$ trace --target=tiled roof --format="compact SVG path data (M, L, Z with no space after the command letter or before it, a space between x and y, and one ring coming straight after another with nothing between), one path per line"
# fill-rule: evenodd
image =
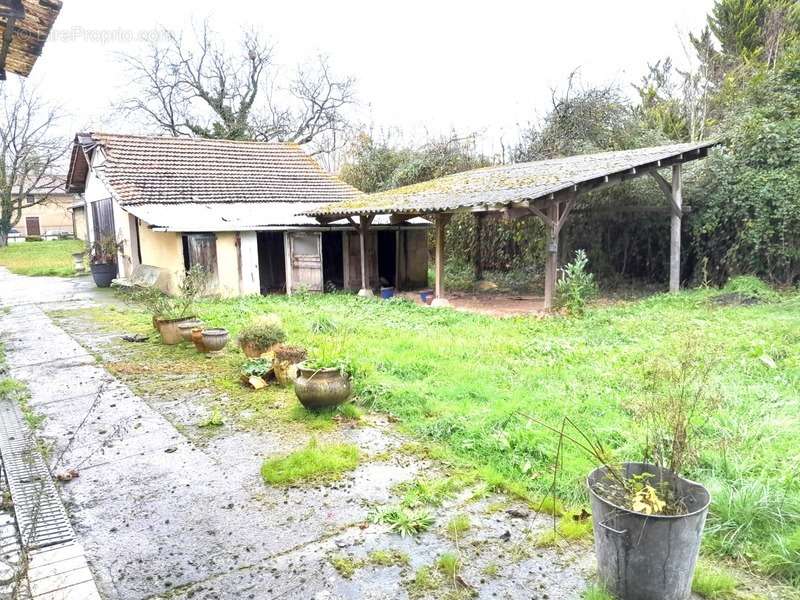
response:
M70 189L80 192L85 180L85 165L79 164L101 148L106 160L95 164L95 172L122 205L150 204L261 202L336 202L355 198L363 194L326 171L297 144L253 142L149 136L139 136L92 133L77 135L70 173Z
M41 54L44 45L62 6L61 0L0 0L0 40L5 39L6 31L10 19L13 24L13 28L10 43L7 54L3 55L0 49L0 69L26 77L30 74L37 59Z
M581 155L549 160L495 166L467 171L429 181L362 196L340 203L326 205L304 214L319 216L329 216L392 213L422 214L441 211L450 211L480 207L506 206L516 202L541 198L578 186L602 183L605 177L626 173L634 169L659 167L663 161L673 160L683 162L704 157L707 149L717 142L686 143L630 150Z

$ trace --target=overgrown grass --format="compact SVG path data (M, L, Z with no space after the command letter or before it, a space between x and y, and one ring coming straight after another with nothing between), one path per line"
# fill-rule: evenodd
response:
M313 440L307 447L283 457L264 460L261 470L261 474L265 482L274 485L284 485L302 481L325 481L335 479L347 471L352 470L359 464L359 452L356 446L348 444L319 444Z
M706 538L706 551L743 560L781 578L800 584L800 486L795 474L800 443L800 294L786 294L772 302L749 305L722 305L712 301L718 291L702 290L666 295L590 310L583 319L525 317L502 319L419 306L400 299L384 302L364 300L345 294L254 297L201 302L196 311L209 325L227 327L234 338L243 325L259 314L279 313L291 343L313 347L336 336L356 368L355 383L359 403L394 415L408 432L444 449L476 468L491 486L534 501L548 495L556 444L554 436L520 416L524 411L556 426L565 415L602 441L618 459L641 459L645 436L631 418L631 405L640 395L645 364L674 357L690 334L700 349L716 356L710 381L723 400L720 410L703 426L698 459L687 475L710 486L713 500ZM584 478L594 465L575 448L566 447L557 489L560 502L571 507L586 503ZM273 418L274 412L252 410L255 420ZM237 385L229 372L218 377ZM336 324L331 328L311 327L322 322Z
M84 247L84 242L80 240L52 240L54 241L30 242L12 244L5 247L0 247L0 265L6 267L15 274L33 276L71 276L75 274L73 260L71 254L82 251Z
M596 584L591 586L586 590L582 593L581 600L615 600L613 596L606 591L602 586Z

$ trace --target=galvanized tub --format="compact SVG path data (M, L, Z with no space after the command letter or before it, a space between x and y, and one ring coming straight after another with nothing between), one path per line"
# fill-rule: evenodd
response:
M682 478L667 469L644 463L624 463L620 469L626 478L651 472L655 476L651 481L655 484L667 481L677 486L678 495L686 505L687 513L679 516L651 515L636 512L617 506L595 493L594 484L606 477L607 467L602 467L594 470L587 479L592 505L595 545L600 583L618 600L687 600L691 594L691 586L703 529L710 502L710 495L703 485Z

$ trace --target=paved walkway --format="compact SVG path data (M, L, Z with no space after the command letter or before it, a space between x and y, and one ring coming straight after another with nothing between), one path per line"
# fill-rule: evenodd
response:
M82 345L53 323L41 308L70 308L99 301L87 281L16 277L0 268L0 303L10 309L0 317L0 329L12 375L30 386L32 409L46 416L41 435L53 444L52 469L76 468L81 475L60 488L79 541L84 547L102 596L109 599L186 598L201 599L340 598L408 598L408 581L419 567L434 564L441 553L453 550L453 544L439 528L415 539L401 538L381 526L367 524L370 505L392 502L391 487L432 467L429 463L390 452L404 440L387 430L367 426L342 432L343 439L358 444L366 456L374 456L342 481L330 486L266 487L258 477L262 458L289 450L279 435L259 435L241 431L219 436L200 446L180 433L164 415L109 374ZM454 509L469 514L474 527L463 542L471 555L462 575L482 598L578 598L586 585L587 562L554 552L536 549L519 559L502 558L530 540L531 532L548 525L487 508L496 498L468 502L462 498L437 512L440 524ZM375 550L399 550L410 556L410 566L366 566L349 579L336 572L329 561L331 553L342 553L360 560ZM430 590L416 597L442 597L447 590ZM481 574L500 561L492 577Z

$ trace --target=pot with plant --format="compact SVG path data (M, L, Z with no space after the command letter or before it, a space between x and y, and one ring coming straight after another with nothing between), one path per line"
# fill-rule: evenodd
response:
M336 406L346 401L352 393L351 378L354 370L351 363L342 352L340 344L328 342L319 345L311 351L309 359L297 365L297 377L294 383L295 393L301 403L305 408L313 410Z
M113 234L109 234L99 238L89 246L90 265L90 269L94 281L97 287L104 288L108 288L116 277L118 273L117 262L117 256L122 244L117 242Z
M206 270L199 266L195 266L186 272L180 283L178 293L172 297L162 294L153 296L150 307L154 312L154 324L160 333L164 344L171 345L177 344L184 340L181 326L185 324L194 323L194 327L188 328L191 336L191 330L198 326L198 319L192 312L195 301L205 288L207 280Z
M297 365L303 362L307 357L307 353L304 347L279 344L273 349L274 355L272 364L275 377L280 385L285 386L294 381L297 377Z
M639 399L630 407L636 420L646 434L643 462L614 462L610 450L567 418L559 430L528 417L560 435L559 449L564 439L570 441L601 465L589 474L587 482L590 495L599 581L609 594L620 600L688 600L711 496L704 486L688 479L683 474L696 458L702 438L698 434L718 405L716 397L707 388L710 359L694 351L691 341L686 352L676 349L672 363L663 360L645 369Z
M263 354L270 351L277 345L286 340L286 335L281 325L280 319L277 315L271 314L261 316L252 321L241 330L238 340L243 353L249 358L258 358Z

